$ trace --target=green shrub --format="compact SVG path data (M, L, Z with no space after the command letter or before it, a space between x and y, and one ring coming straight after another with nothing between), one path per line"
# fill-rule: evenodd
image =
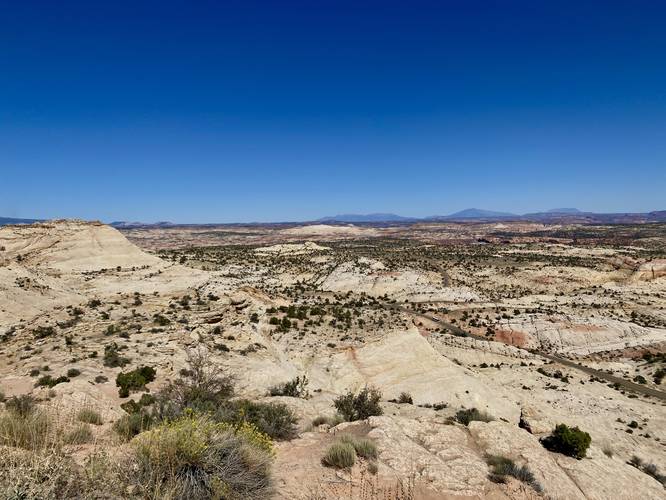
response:
M123 409L126 413L131 414L137 413L141 411L142 408L141 405L132 399L131 399L121 404L120 405L121 409Z
M227 424L216 423L203 416L189 416L162 424L154 429L138 436L133 443L135 470L133 476L144 497L181 499L230 498L246 499L253 498L269 498L272 493L270 470L272 455L270 439L247 424L237 428Z
M158 313L153 316L154 323L160 326L165 326L170 324L171 323L170 319Z
M344 434L339 437L341 442L349 444L353 446L357 455L367 459L376 459L378 455L377 447L372 440L365 438L358 438L350 434Z
M153 424L154 420L151 415L142 412L124 415L113 424L113 430L123 439L127 441L144 431L150 429Z
M462 409L457 411L455 417L458 422L462 424L467 426L470 422L474 421L489 422L495 420L492 416L475 408L467 409Z
M81 373L79 369L75 368L69 368L67 372L67 377L69 377L73 378L77 376Z
M353 466L356 460L356 453L355 449L351 444L339 441L337 441L330 446L322 458L322 463L327 466L339 468L349 468Z
M362 420L374 415L381 415L383 412L379 404L381 397L381 393L378 389L365 387L356 395L350 391L346 394L339 397L334 401L334 405L338 412L348 421Z
M660 368L655 371L653 376L653 380L656 385L661 385L662 381L666 375L666 369L662 368Z
M233 381L232 377L228 376L222 368L212 362L205 351L189 351L188 356L188 364L189 368L181 372L180 378L165 385L155 395L155 416L160 419L174 419L182 415L185 409L190 408L202 412L216 412L234 393Z
M54 378L50 375L41 376L35 384L35 387L43 387L45 386L51 388L61 383L66 383L70 381L69 377L63 376L59 376L61 377Z
M551 435L546 437L541 440L542 445L550 451L559 453L579 459L585 458L587 449L591 443L591 436L586 432L582 431L577 427L570 428L565 424L558 424L555 428Z
M119 388L119 397L128 397L131 391L141 390L144 389L146 384L153 381L155 378L156 372L154 368L147 366L143 366L126 373L122 372L116 376L116 384Z
M143 393L139 401L130 400L126 402L121 404L120 407L129 414L137 413L141 411L145 408L152 405L156 401L155 397L149 394Z
M53 326L43 327L45 326L38 326L33 332L34 335L36 339L41 339L52 336L55 334L55 330Z
M199 413L207 413L217 422L239 425L245 422L253 424L258 430L274 439L290 439L296 435L296 417L290 409L282 403L262 403L245 400L229 400L234 393L233 379L220 368L212 363L204 351L192 351L188 353L188 368L182 371L179 379L167 384L156 393L153 414L157 420L174 420L184 416L189 409Z
M400 404L413 404L413 400L412 396L408 393L406 392L402 392L399 397L397 401Z
M104 366L113 368L116 367L123 367L131 362L129 359L120 355L118 346L115 342L106 346L105 347L103 361Z
M237 425L243 422L248 422L256 426L258 430L277 440L283 440L292 439L296 434L296 426L297 419L293 412L283 403L267 403L255 402L247 400L237 400L225 403L213 416L218 422L226 422Z
M309 393L307 389L308 381L305 375L302 377L298 376L296 378L288 382L276 385L269 389L269 394L272 396L287 396L292 397L307 398L309 397Z
M101 415L96 411L91 408L84 408L79 411L77 415L77 419L81 422L97 425L104 424Z

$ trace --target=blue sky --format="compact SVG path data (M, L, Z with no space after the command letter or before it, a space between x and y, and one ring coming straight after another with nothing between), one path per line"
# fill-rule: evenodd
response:
M393 212L410 216L444 214L470 207L520 212L571 206L594 211L646 211L666 208L666 3L650 1L557 2L513 1L366 2L362 1L60 2L6 2L0 16L0 216L191 222L307 220L338 213Z

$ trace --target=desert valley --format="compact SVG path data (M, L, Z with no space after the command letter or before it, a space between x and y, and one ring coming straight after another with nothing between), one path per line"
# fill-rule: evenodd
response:
M0 227L0 441L2 447L1 498L199 498L370 499L445 498L661 499L666 489L666 223L591 224L572 222L494 221L351 224L341 223L113 227L96 222L58 220ZM205 468L206 441L196 450L202 435L225 435L226 469ZM187 447L173 451L163 441Z

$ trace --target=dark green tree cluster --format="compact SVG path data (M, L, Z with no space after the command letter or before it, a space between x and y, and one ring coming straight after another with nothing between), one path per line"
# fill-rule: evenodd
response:
M591 443L591 437L588 433L581 430L577 427L570 428L565 424L558 424L550 436L545 437L541 441L544 447L550 451L559 453L579 459L585 458L587 449Z

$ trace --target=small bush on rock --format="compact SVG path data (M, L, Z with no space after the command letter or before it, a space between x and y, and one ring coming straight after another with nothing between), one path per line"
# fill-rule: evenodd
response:
M128 364L129 364L130 360L128 358L124 357L119 354L119 347L115 342L106 346L105 347L103 361L104 366L113 368L114 367L123 367Z
M353 446L358 456L368 459L376 459L378 455L377 447L372 440L365 438L358 438L350 434L343 434L340 438L341 442L349 444Z
M413 404L413 400L412 395L406 392L402 392L397 400L399 404Z
M64 376L60 376L55 378L50 375L41 376L35 384L35 387L47 387L52 388L61 383L66 383L70 381L69 377Z
M243 422L247 422L257 427L257 429L274 439L281 440L287 440L295 437L297 419L293 412L283 403L267 403L255 402L247 400L239 400L226 402L213 416L217 421L231 423L235 425L239 425Z
M495 420L492 416L475 408L469 409L462 409L456 412L456 420L460 423L467 426L470 422L474 421L489 422Z
M131 391L144 389L146 384L153 381L155 378L156 372L154 368L147 366L142 366L132 371L124 373L122 372L116 377L116 384L119 388L119 397L128 397Z
M626 463L632 466L651 476L658 481L666 488L666 475L660 473L657 466L652 463L646 463L641 459L635 455Z
M349 468L353 466L356 460L356 453L355 449L351 444L339 441L332 444L322 458L322 463L327 466L339 468Z
M307 389L308 381L306 377L297 376L296 378L288 382L276 385L269 389L269 394L272 396L285 396L303 398L309 398L309 393Z
M233 378L229 376L218 366L211 362L205 350L188 351L188 362L189 368L181 372L180 378L164 386L155 396L156 401L155 408L156 416L161 419L169 418L173 419L181 416L186 407L202 412L215 412L234 394Z
M486 462L491 468L490 480L494 482L501 483L505 482L505 476L511 476L529 485L538 492L542 492L542 487L536 480L533 474L526 465L518 466L510 459L505 457L494 455L486 457Z
M559 453L579 459L585 458L587 449L591 443L591 436L586 432L582 431L577 427L570 428L565 424L558 424L555 428L551 435L546 437L541 440L542 445L550 451Z
M350 391L346 394L339 397L334 401L334 405L337 410L345 420L350 421L362 420L372 416L381 415L383 412L379 404L381 397L381 393L378 389L365 387L356 395Z

